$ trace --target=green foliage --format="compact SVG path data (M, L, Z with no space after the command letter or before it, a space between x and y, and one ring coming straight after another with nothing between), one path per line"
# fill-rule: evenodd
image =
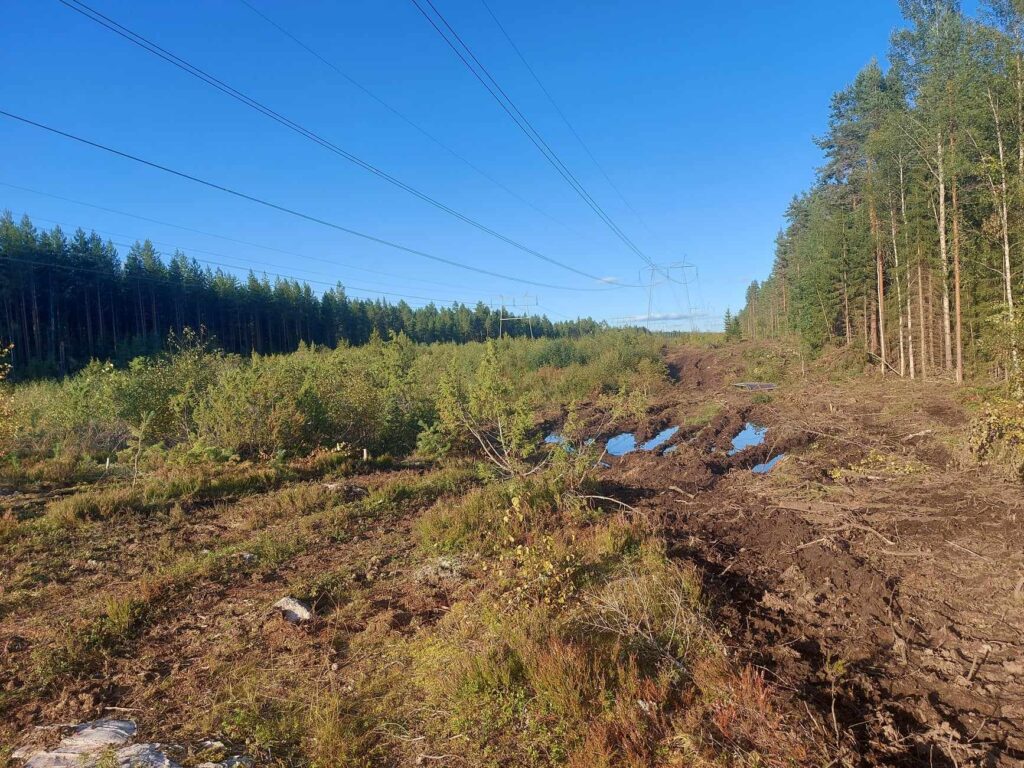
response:
M323 419L322 411L314 390L307 380L302 366L283 364L281 358L266 358L256 355L248 365L231 366L222 371L211 388L208 397L199 405L195 415L198 435L212 444L224 446L242 455L253 456L268 456L287 446L297 450L309 449L316 444L317 433Z
M894 32L886 71L874 60L833 96L827 130L817 142L825 157L814 186L793 200L786 213L787 224L776 241L775 261L768 279L751 285L738 324L749 339L794 339L806 353L815 354L831 346L856 347L887 372L931 376L940 371L967 371L1004 378L1017 367L1011 359L1021 339L1007 330L1012 304L1020 305L1020 256L1017 250L1024 224L1019 212L1024 168L1014 158L1024 137L1020 136L1018 74L1024 43L1024 20L1017 2L986 0L977 19L967 16L955 2L915 2L901 2L906 24Z
M785 349L778 347L757 347L745 351L743 356L747 367L745 377L751 381L779 383L785 380L791 364L791 357Z
M475 375L467 387L452 367L442 382L438 400L438 417L445 434L462 443L475 442L489 461L507 476L522 475L530 471L526 461L536 450L536 440L532 436L533 417L527 393L515 384L514 373L499 353L498 343L488 342Z
M187 328L180 334L170 334L167 351L151 359L139 358L132 361L126 375L114 377L114 397L120 418L137 430L145 423L147 436L151 441L172 444L186 440L196 429L195 412L215 380L223 361L223 354L212 347L202 334Z
M401 333L387 340L375 336L366 346L334 349L302 346L292 354L245 359L218 351L201 334L186 332L173 338L168 352L149 358L137 358L125 370L96 362L60 382L28 382L10 388L12 464L3 473L23 480L108 474L121 478L168 465L201 466L254 457L279 461L284 456L304 456L345 446L345 456L404 456L416 449L426 458L481 452L507 475L529 473L545 456L538 450L536 428L543 412L602 392L621 408L643 409L645 401L667 383L667 372L661 358L662 338L633 331L611 331L578 339L507 339L490 343L418 345ZM348 459L330 455L324 461L344 464Z
M203 325L227 352L237 354L279 354L293 351L301 344L336 346L366 344L372 337L403 333L418 343L481 341L498 336L500 313L485 304L413 307L403 301L393 304L377 299L349 297L340 285L317 295L310 285L279 276L272 282L250 273L247 279L202 266L181 252L161 255L151 241L135 242L124 255L112 243L80 229L69 238L58 228L39 232L26 215L17 223L8 210L0 214L0 304L9 307L49 307L50 312L0 312L0 340L18 342L14 360L19 378L70 373L82 368L93 359L113 359L120 367L137 357L151 356L173 347L165 344L167 328L183 334L186 324ZM587 335L603 328L590 319L557 323L536 315L529 322L504 326L503 335L551 337Z
M740 317L732 314L728 308L724 316L723 325L726 341L739 341L742 337L742 327Z
M970 437L971 447L977 457L983 460L998 459L1010 466L1019 479L1024 480L1024 400L1004 400L992 401L985 409L984 413L972 423Z
M10 370L10 366L7 360L13 347L9 346L5 348L0 347L0 455L4 454L10 447L16 432L16 424L14 420L14 408L12 395L10 394L6 380Z
M106 657L123 651L142 629L148 618L149 608L146 602L134 598L108 599L101 615L78 628L66 627L54 645L38 649L34 655L34 674L41 686L48 687L70 679L86 677L96 672Z
M112 487L67 496L51 503L47 509L47 519L58 525L73 525L85 521L105 520L121 513L142 511L148 506L142 492L130 487Z

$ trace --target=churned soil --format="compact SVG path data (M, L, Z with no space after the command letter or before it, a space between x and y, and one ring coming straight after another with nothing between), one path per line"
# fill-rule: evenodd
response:
M1024 496L1019 484L976 462L965 446L969 418L963 395L947 382L913 382L873 375L833 383L824 371L783 383L767 397L732 387L747 372L739 350L671 350L666 357L675 384L651 408L650 423L633 425L641 439L670 424L682 424L670 455L640 451L610 461L607 483L638 510L664 520L674 556L699 563L710 595L740 657L763 668L850 764L915 766L1020 765L1024 755ZM728 456L731 439L748 420L767 428L765 443ZM685 425L685 417L711 401L719 408L705 425ZM778 454L786 454L770 472L756 475L750 468Z

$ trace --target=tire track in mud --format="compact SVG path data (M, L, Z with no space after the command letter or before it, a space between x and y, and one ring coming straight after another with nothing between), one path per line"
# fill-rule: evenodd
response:
M649 411L649 424L631 424L639 439L664 427L682 405L715 399L725 405L706 427L680 430L672 456L633 453L616 461L604 479L614 493L666 525L672 555L698 563L704 574L706 588L741 657L767 670L836 750L843 764L901 766L1011 766L1024 762L1024 634L1018 574L1024 574L1024 541L1017 525L1020 491L971 467L955 466L941 441L925 438L907 446L904 435L961 429L965 420L947 393L922 387L884 390L877 381L856 382L838 393L821 381L792 385L768 406L729 390L727 365L712 352L678 351L669 366L679 384ZM875 470L836 480L833 467L856 466L874 451L893 453L914 472ZM732 456L724 455L731 439L749 418L770 428L767 444ZM753 476L748 468L781 451L793 453L782 471L766 478ZM835 400L860 397L865 405L837 418Z

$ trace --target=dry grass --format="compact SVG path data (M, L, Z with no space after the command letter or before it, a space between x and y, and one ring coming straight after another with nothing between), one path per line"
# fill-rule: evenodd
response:
M345 462L314 457L304 471L282 466L242 463L158 468L135 482L97 486L50 503L43 519L9 524L7 551L21 558L32 535L73 547L102 535L102 524L116 521L159 534L145 539L150 559L139 575L94 592L100 602L78 602L78 613L63 613L33 640L30 688L45 701L62 697L128 669L135 658L162 652L150 638L179 621L190 595L237 595L236 610L250 602L268 607L282 593L309 600L318 616L311 628L267 623L266 607L238 617L238 633L212 634L207 645L186 650L209 672L179 688L171 679L150 690L179 730L220 736L266 766L507 765L555 766L811 765L801 734L790 730L765 680L728 662L693 569L668 559L658 526L641 515L601 509L570 492L556 474L484 484L469 464L385 474L353 498L297 477L321 471L336 473ZM423 586L417 574L440 553L463 564L449 585ZM224 529L210 542L179 549L176 537L205 526L204 519ZM0 704L9 712L28 700L11 696Z

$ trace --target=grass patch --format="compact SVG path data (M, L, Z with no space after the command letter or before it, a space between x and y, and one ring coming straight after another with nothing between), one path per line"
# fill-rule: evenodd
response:
M55 644L35 654L35 671L38 682L44 687L49 687L58 682L70 679L87 677L97 672L108 657L124 652L145 625L149 614L149 606L145 601L134 598L112 598L107 601L103 614L78 628L65 627Z
M724 409L724 405L713 401L709 401L701 404L693 413L686 414L683 420L683 426L688 427L703 427L708 425Z
M126 486L115 486L83 492L61 498L47 505L45 517L50 524L56 526L74 526L84 522L106 520L120 514L145 511L151 507L142 490Z

